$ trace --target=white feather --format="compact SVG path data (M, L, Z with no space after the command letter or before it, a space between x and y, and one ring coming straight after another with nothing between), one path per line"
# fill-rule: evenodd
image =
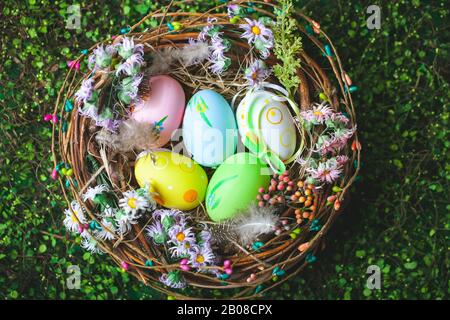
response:
M279 218L273 213L273 208L269 207L264 207L260 208L255 205L251 205L246 211L246 212L239 215L233 219L233 228L240 243L245 246L257 241L259 236L265 234L272 232Z

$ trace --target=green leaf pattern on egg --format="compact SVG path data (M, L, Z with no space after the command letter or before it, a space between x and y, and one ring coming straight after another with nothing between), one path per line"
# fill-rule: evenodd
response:
M210 121L207 116L206 117L205 111L209 109L203 98L198 96L194 95L193 99L190 100L188 104L188 108L192 108L194 104L195 105L195 109L199 114L203 120L208 126L208 127L212 128L212 125Z
M235 179L239 176L238 175L234 175L229 177L228 177L221 180L214 186L212 187L211 192L212 193L209 193L207 197L206 202L207 209L214 209L219 205L221 198L222 197L216 197L215 195L215 191L221 186L225 183Z

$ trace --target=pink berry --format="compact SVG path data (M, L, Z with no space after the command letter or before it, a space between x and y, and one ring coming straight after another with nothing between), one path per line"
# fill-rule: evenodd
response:
M292 189L292 186L287 186L286 190L288 191L292 191L293 187Z
M281 196L278 196L277 199L278 202L282 203L284 200L285 199Z
M188 263L188 260L185 258L181 260L180 263L180 264L185 265L189 264Z
M129 265L124 261L121 262L121 267L126 271L128 271L129 267Z
M277 189L281 191L285 189L285 186L283 184L279 184L277 187Z
M45 116L44 114L43 120L46 121L50 121L52 118L53 117L52 114L46 114Z
M258 204L258 206L262 208L263 206L264 208L265 203L263 201L259 201Z
M189 271L190 269L191 268L187 265L184 264L179 267L184 271Z
M258 191L260 192L258 193L264 193L265 189L262 187L260 187Z
M263 197L264 200L268 201L270 199L270 195L268 194L264 194Z
M272 192L276 190L276 185L274 186L271 185L268 190L270 192Z
M225 268L224 270L226 274L231 275L232 273L232 269L230 268Z
M286 175L283 179L284 182L289 182L290 180L291 179L287 176Z
M56 169L54 169L51 174L52 179L55 180L57 179L58 175L58 173Z
M56 114L54 114L53 116L52 114L52 119L51 119L53 123L57 124L56 123L58 122L58 118Z
M294 184L294 182L293 181L289 181L288 184L289 186L293 186Z
M231 261L229 260L224 260L223 264L225 268L229 268L231 265Z

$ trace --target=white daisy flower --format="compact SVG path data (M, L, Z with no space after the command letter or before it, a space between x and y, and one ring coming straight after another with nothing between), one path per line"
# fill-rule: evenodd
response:
M101 220L102 225L104 226L101 230L96 232L95 236L102 240L111 240L115 238L116 238L115 232L117 231L117 227L116 227L114 219L111 217L106 217Z
M115 218L115 220L118 226L118 232L123 235L131 230L132 225L136 224L141 216L137 211L135 213L131 212L127 213L122 209L116 211Z
M121 208L125 211L126 214L131 214L131 216L135 216L139 210L147 210L150 206L150 204L149 197L144 196L134 190L130 190L123 193L123 198L119 200L119 204Z
M82 237L81 246L83 248L88 251L89 251L94 254L96 253L101 254L103 254L103 252L98 245L98 241L87 233L84 234L86 235Z
M112 217L114 218L116 214L116 209L113 208L109 206L105 208L101 215L101 216L106 217Z
M67 230L71 232L79 232L80 230L80 223L86 225L87 221L82 208L80 204L76 201L72 201L71 205L70 203L70 208L66 209L65 210L65 218L63 222Z
M82 197L83 197L83 201L92 200L94 200L95 196L104 192L108 192L109 190L108 186L107 186L103 184L93 187L89 187Z

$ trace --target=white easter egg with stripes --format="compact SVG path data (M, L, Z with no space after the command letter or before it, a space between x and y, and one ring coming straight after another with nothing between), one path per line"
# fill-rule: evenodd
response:
M260 137L269 149L284 161L288 159L294 154L296 146L296 129L293 118L289 111L287 104L283 101L278 101L278 96L268 91L262 90L258 90L249 94L240 102L236 112L237 123L242 142L246 137L254 137L253 132L258 134L258 129ZM249 120L253 129L249 130Z

